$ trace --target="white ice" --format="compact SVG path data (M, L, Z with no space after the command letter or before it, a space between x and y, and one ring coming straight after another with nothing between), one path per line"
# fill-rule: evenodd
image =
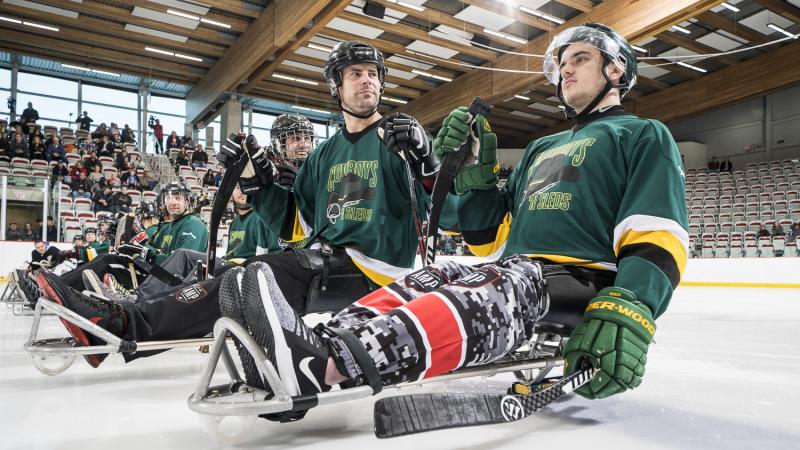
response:
M364 448L399 449L567 449L571 448L765 449L800 448L800 344L800 289L773 289L679 288L668 311L658 322L657 343L651 347L645 380L640 389L605 400L591 401L576 397L554 404L522 422L435 432L379 441L372 435L372 398L313 409L303 421L290 424L277 424L259 419L254 433L239 448L347 449ZM88 450L199 449L222 448L208 438L186 403L208 356L193 349L174 350L125 365L120 355L111 355L99 369L91 369L80 357L69 370L53 378L37 372L23 348L33 318L15 316L0 304L0 449L69 449ZM459 380L427 389L455 391L505 390L509 378ZM45 317L42 324L45 337L67 336L63 327L54 317ZM420 392L417 387L403 392Z

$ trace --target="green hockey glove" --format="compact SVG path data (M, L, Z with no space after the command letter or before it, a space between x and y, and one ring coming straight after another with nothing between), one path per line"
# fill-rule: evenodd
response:
M471 189L494 189L499 179L499 165L496 154L497 146L497 139L488 122L482 115L476 115L474 122L466 107L459 107L451 112L443 121L443 125L433 143L434 152L440 161L449 153L459 150L460 146L469 139L471 143L471 154L465 160L464 164L457 174L454 182L456 193L462 194Z
M578 394L589 399L604 398L632 389L640 385L644 374L648 347L652 340L656 329L653 317L647 306L636 300L635 294L622 288L610 287L600 291L587 307L583 321L575 330L564 348L565 366L565 375L578 370L583 358L588 358L592 366L600 370L589 383L576 390Z

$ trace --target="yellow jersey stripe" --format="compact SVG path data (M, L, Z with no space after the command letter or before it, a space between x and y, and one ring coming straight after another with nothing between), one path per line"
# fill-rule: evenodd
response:
M652 244L662 248L672 255L681 276L684 272L687 261L687 252L680 239L672 233L668 231L641 231L627 230L621 237L615 249L615 254L619 255L620 251L624 246L636 244Z

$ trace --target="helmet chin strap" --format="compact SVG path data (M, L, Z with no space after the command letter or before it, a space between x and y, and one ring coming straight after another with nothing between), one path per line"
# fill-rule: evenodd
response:
M373 116L377 111L380 103L381 95L380 93L378 97L378 101L375 106L375 107L371 109L368 113L364 114L359 114L351 111L345 108L342 102L340 97L336 97L340 109L344 112L354 117L362 119L367 119Z

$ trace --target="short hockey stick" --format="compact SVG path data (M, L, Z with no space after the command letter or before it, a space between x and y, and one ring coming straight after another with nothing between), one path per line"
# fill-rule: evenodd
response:
M518 421L540 410L555 400L589 382L595 374L595 369L587 368L562 378L546 388L526 395L480 394L451 394L443 393L419 394L389 397L378 400L374 407L375 435L379 438L386 438L437 430Z
M426 266L435 262L435 252L438 236L439 220L444 202L457 174L467 157L471 152L472 141L468 135L467 141L460 146L458 150L448 154L444 157L434 184L428 216L427 235L425 239L425 248L423 262ZM488 116L491 110L491 106L479 97L475 97L469 107L469 112L473 118L478 114Z

